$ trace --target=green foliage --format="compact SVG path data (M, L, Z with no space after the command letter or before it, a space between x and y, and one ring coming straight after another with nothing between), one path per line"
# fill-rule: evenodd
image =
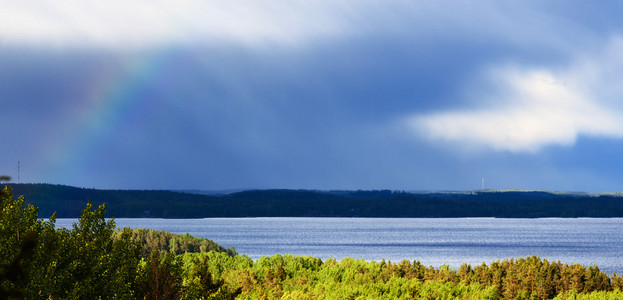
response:
M229 282L235 282L239 277L235 275L237 270L242 270L251 266L252 262L248 257L238 256L236 257L226 256L222 253L212 252L207 253L191 254L184 255L184 265L185 269L184 274L184 299L232 299L242 292L242 287L233 288Z
M24 196L17 199L13 199L11 187L6 186L0 195L0 205L2 209L0 212L0 235L2 238L2 243L0 246L0 264L6 264L10 261L15 260L21 253L21 246L25 239L30 235L37 234L42 230L43 222L37 218L38 214L38 210L31 204L25 205Z
M556 296L556 297L552 299L561 300L565 300L563 299L570 300L618 300L623 299L623 292L616 290L618 291L611 292L599 291L588 293L579 293L575 291L566 292Z
M147 230L115 229L114 219L107 221L105 205L95 208L88 202L78 221L69 229L54 227L56 218L54 214L46 222L38 218L38 209L31 204L26 204L23 196L14 199L11 188L7 186L0 193L0 299L12 297L20 298L83 299L130 299L134 298L163 299L176 299L188 294L191 299L194 283L198 283L198 289L194 289L196 295L212 295L221 298L237 294L225 288L224 280L216 277L208 267L217 264L229 267L234 265L220 263L229 260L242 267L249 267L252 262L246 256L237 256L234 249L225 249L213 242L188 235L174 235L167 232L158 232ZM222 252L204 252L206 256L198 260L198 267L194 268L183 277L183 256L178 254L204 251L217 250ZM141 237L162 240L164 246L147 244ZM142 251L152 254L143 256ZM168 251L169 247L176 251Z
M103 205L94 210L90 204L84 210L79 222L74 224L72 230L63 229L55 230L49 227L40 232L35 262L32 267L33 279L27 290L28 294L32 297L39 295L55 298L72 299L114 298L129 298L133 294L132 285L135 277L139 259L138 246L130 241L130 233L126 231L120 238L114 239L112 235L115 225L113 220L105 221L105 209Z
M287 255L277 255L260 258L255 262L247 256L228 251L186 234L181 235L145 230L115 230L114 220L105 221L105 205L95 208L88 202L79 220L71 229L54 229L55 215L46 222L38 218L37 208L24 202L24 197L14 199L10 188L6 187L0 193L0 299L16 298L79 299L428 299L623 299L623 278L617 274L609 276L593 266L552 262L535 256L498 261L473 267L464 263L457 271L444 265L437 268L424 266L419 261L394 263L390 261L370 262L351 258L322 260L318 258ZM204 252L210 247L220 251Z
M166 252L161 260L159 251L154 251L149 259L142 262L136 281L137 285L136 290L136 296L140 299L180 299L182 287L182 278L181 259L170 252Z
M40 234L45 230L53 229L54 216L50 222L44 222L36 217L38 216L37 208L30 204L26 205L23 196L16 199L13 198L12 189L6 185L0 194L0 298L24 296L34 269L37 265L35 258L35 254Z
M483 264L474 268L465 264L455 271L446 266L426 268L418 262L403 261L399 263L366 261L349 258L342 259L339 263L331 258L324 262L312 257L297 257L289 255L276 255L258 259L253 265L242 269L232 267L231 263L225 262L216 266L212 265L210 270L219 270L228 285L241 291L239 298L244 299L282 298L287 299L539 299L551 299L557 296L574 297L581 299L613 299L620 295L620 289L612 293L613 283L620 281L620 276L614 275L610 278L595 267L585 267L575 264L569 265L558 262L550 262L535 256L494 262L489 265ZM227 273L238 275L239 281L228 281Z
M188 233L184 234L174 234L169 232L140 228L130 229L131 237L131 241L141 245L141 254L143 258L148 258L153 251L165 252L170 251L176 254L205 252L214 251L226 253L231 256L238 254L233 247L228 249L224 248L213 241L203 238L199 238L192 236ZM119 229L112 234L116 237L120 237L123 231Z

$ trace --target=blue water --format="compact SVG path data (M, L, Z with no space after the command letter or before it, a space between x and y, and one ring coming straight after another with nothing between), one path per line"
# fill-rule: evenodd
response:
M339 259L347 257L375 260L385 259L397 262L404 260L418 260L424 264L437 267L444 264L456 269L464 262L473 266L512 257L516 258L534 255L553 261L559 260L565 263L580 263L587 266L596 265L607 273L623 273L623 218L602 219L594 218L561 219L557 218L528 219L463 218L439 219L345 218L215 218L211 219L115 219L118 227L149 228L177 233L189 233L194 236L208 238L228 248L233 246L241 254L245 254L254 259L279 253ZM77 219L57 219L57 226L70 226Z

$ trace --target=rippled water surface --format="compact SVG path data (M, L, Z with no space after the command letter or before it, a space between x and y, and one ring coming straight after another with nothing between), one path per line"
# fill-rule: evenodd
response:
M213 240L225 247L235 247L239 253L248 255L253 259L278 253L340 259L346 257L360 258L368 260L418 260L426 265L438 266L445 264L457 269L462 262L474 265L511 257L515 258L536 255L550 260L589 265L595 264L608 273L623 273L623 218L604 219L596 218L561 219L504 219L482 218L421 219L364 218L216 218L212 219L116 219L117 227L140 227L184 233ZM57 219L57 226L70 226L77 219Z

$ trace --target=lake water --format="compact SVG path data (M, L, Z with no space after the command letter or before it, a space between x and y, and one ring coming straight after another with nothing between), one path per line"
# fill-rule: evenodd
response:
M457 218L413 219L375 218L212 218L208 219L115 219L118 227L149 228L177 233L188 233L194 236L208 238L227 248L234 246L239 253L247 255L254 259L264 256L270 256L277 253L340 259L346 257L376 260L384 259L398 262L404 259L417 260L426 265L438 266L444 264L456 269L464 262L473 266L512 257L516 258L534 255L553 261L559 260L564 263L580 263L587 266L595 264L606 273L623 273L623 218L588 218L566 219L554 218L532 219ZM57 226L69 227L77 219L57 219Z

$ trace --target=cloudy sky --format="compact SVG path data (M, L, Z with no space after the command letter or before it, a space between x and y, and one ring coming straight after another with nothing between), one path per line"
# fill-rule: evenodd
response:
M623 17L622 1L421 1L417 0L221 1L163 0L109 1L0 1L0 173L17 178L17 163L21 164L20 182L56 183L83 187L133 189L218 189L245 188L478 190L484 177L486 188L602 192L623 191Z

